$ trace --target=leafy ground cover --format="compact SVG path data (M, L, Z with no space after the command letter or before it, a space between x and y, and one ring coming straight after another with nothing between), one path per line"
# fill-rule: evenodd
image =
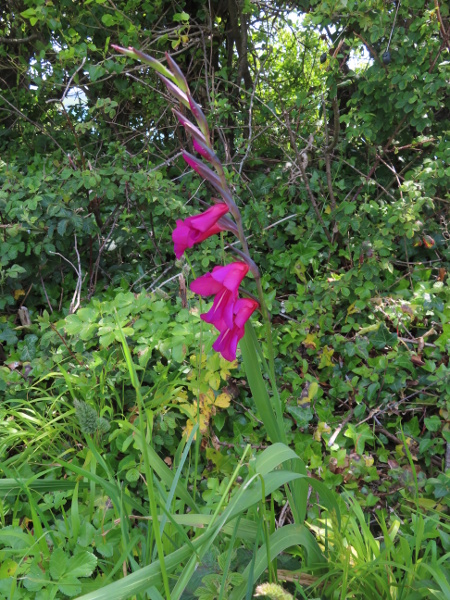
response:
M407 0L398 5L371 1L303 3L296 19L287 3L240 3L237 20L247 32L247 52L237 42L232 18L213 2L211 15L193 1L180 10L169 3L87 3L78 9L40 2L8 3L2 14L0 48L5 87L0 96L2 115L0 174L0 396L0 596L7 598L252 598L450 598L450 498L449 221L448 8L439 4ZM216 335L199 317L206 307L189 289L189 282L225 259L231 237L208 240L176 262L170 237L174 226L212 196L198 176L187 171L179 152L191 142L166 109L169 100L151 72L137 70L135 62L111 52L110 42L145 48L158 56L172 47L197 99L202 101L227 180L237 200L271 314L285 443L274 443L240 354L232 364L211 349ZM266 333L261 317L253 316L254 331L267 357ZM86 96L82 104L62 102L75 85Z

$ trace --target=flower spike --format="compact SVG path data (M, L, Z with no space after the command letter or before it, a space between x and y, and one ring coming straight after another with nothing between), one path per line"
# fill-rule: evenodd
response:
M112 44L111 47L120 53L132 58L138 59L145 63L149 65L156 71L160 74L173 81L176 81L176 79L168 69L157 60L150 56L138 50L133 47L124 48L120 46Z
M210 137L209 129L206 118L202 110L199 105L195 102L191 96L189 96L189 102L191 111L195 118L198 124L200 129L207 139L211 138Z
M160 78L166 86L169 92L177 98L181 104L182 104L187 108L189 108L189 103L188 98L184 92L177 86L161 74L157 73Z
M186 80L182 72L176 63L167 51L165 54L167 62L180 89L188 95L190 95L189 88Z

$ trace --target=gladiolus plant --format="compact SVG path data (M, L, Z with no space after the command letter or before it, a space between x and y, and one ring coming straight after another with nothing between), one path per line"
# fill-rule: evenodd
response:
M240 241L240 249L233 248L239 259L224 266L217 266L191 283L190 289L203 297L213 296L213 304L209 311L200 316L204 321L213 325L220 333L212 347L228 361L236 360L237 347L240 342L245 368L254 397L269 434L273 441L285 442L282 424L281 402L275 383L274 357L269 316L264 299L259 270L251 257L243 228L241 214L233 198L232 192L227 183L224 169L212 146L207 120L201 108L192 97L186 79L173 59L166 53L167 67L155 59L133 48L124 48L113 46L115 50L127 56L141 61L153 68L181 110L173 109L175 116L191 138L198 157L184 150L182 154L187 164L206 181L210 183L221 197L206 211L177 222L172 236L176 258L180 258L186 250L220 232L232 232ZM272 399L268 394L262 374L258 356L263 357L249 319L258 308L266 325L267 361L262 358L262 365L266 368L272 390ZM242 288L242 281L250 272L253 276L257 291L257 299ZM187 110L192 114L195 124L186 115Z

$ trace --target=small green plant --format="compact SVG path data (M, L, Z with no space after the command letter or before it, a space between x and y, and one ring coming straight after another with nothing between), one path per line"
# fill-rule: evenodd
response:
M86 403L75 399L74 401L75 411L81 430L85 433L92 435L97 433L102 434L107 433L110 428L110 423L103 417L98 417L96 410Z

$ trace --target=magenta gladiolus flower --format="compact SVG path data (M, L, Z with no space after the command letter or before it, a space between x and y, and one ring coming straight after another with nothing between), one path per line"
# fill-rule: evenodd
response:
M213 349L218 352L227 360L231 362L236 359L237 344L241 340L245 333L245 324L255 310L259 307L259 303L254 300L247 298L241 298L236 301L233 308L234 320L233 327L222 330L219 336L213 345Z
M226 214L229 210L226 204L220 203L214 205L203 213L188 218L183 221L177 219L177 226L173 232L172 237L174 244L174 250L177 258L179 259L187 248L190 248L206 239L212 235L224 230L225 228L218 224L218 220Z
M208 313L200 315L202 319L207 322L213 324L221 331L228 329L232 329L234 325L234 305L237 300L239 287L249 268L247 264L242 262L235 262L223 267L215 267L212 272L194 280L190 285L190 289L202 296L215 295L213 305Z

